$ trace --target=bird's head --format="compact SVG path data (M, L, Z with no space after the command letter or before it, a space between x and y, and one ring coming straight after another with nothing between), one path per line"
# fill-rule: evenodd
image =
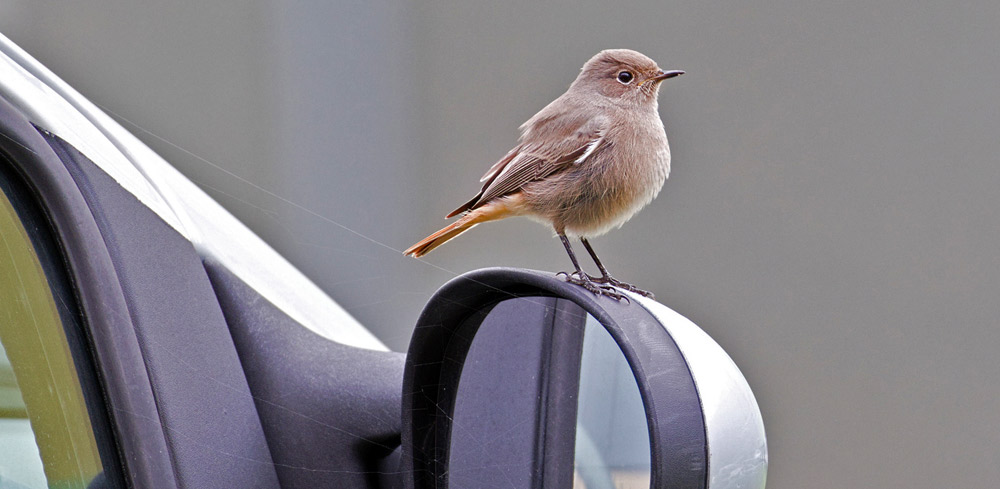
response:
M602 51L590 59L583 67L581 72L571 86L571 90L596 92L618 103L631 104L655 103L660 83L665 79L684 74L684 71L676 70L664 71L650 58L638 52L626 49L612 49Z

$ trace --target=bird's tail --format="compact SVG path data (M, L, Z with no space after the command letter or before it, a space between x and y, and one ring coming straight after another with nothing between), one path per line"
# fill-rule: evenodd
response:
M449 240L463 233L479 223L466 218L472 215L467 215L430 235L412 246L403 252L404 255L409 255L418 258L428 253Z
M510 209L505 205L498 203L479 208L469 212L447 226L432 234L405 250L403 254L419 258L448 241L467 231L480 223L503 218L510 215Z

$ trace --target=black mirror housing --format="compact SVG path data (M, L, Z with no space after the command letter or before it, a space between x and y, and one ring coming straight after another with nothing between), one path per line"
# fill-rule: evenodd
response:
M759 410L745 379L721 348L696 326L659 303L633 295L628 302L595 295L544 272L499 268L472 271L445 284L427 304L414 332L404 369L402 442L404 483L406 488L448 487L453 423L458 393L475 391L477 405L491 406L489 396L504 394L459 383L475 334L497 304L508 300L529 301L523 308L506 308L497 320L519 325L527 320L524 310L549 308L555 339L568 323L566 317L586 318L586 312L601 323L620 348L633 373L641 395L649 431L651 487L717 488L736 487L763 487L766 479L766 442ZM574 462L570 451L547 446L534 450L535 463L524 466L532 487L570 487ZM572 439L575 423L546 416L543 409L534 416L540 440L561 440L563 448ZM578 386L578 373L556 371L545 392L565 404ZM482 463L503 463L505 454L490 453ZM559 362L549 363L547 368L560 369ZM562 341L549 339L557 349ZM484 411L483 416L498 416Z

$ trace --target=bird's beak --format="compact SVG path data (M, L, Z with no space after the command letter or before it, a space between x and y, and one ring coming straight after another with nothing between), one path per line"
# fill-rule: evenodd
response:
M657 82L684 74L685 72L681 70L677 70L665 71L661 70L657 75L648 79L651 81Z

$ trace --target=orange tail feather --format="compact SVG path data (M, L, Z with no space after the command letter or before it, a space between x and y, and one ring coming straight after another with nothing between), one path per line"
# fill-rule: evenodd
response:
M499 219L517 214L516 210L510 205L521 202L514 197L510 197L502 201L496 201L471 211L464 215L456 221L418 242L403 252L404 255L408 255L418 258L428 253L446 242L470 229L480 223Z
M421 257L446 242L470 229L480 222L468 218L472 215L467 215L425 238L412 246L403 252L404 255L409 255L417 258Z

